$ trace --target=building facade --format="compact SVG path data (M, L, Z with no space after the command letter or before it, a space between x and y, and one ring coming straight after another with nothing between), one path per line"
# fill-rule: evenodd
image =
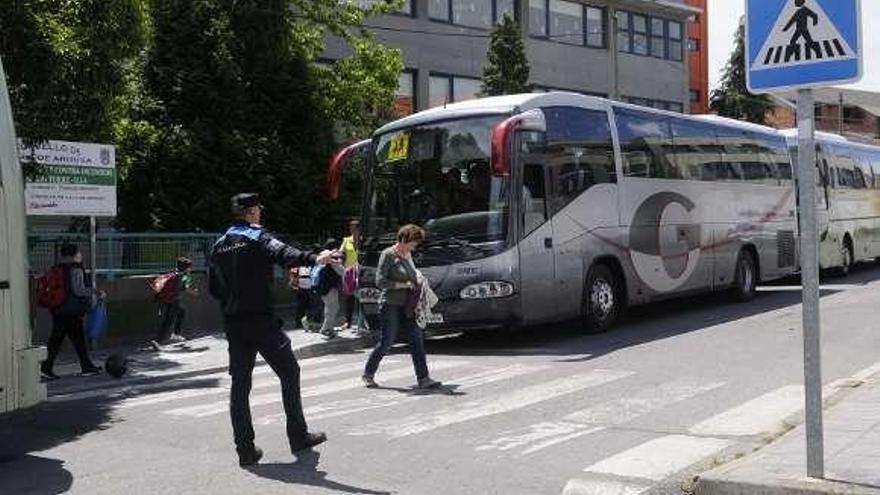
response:
M531 70L530 81L535 91L564 90L596 95L681 112L688 110L690 92L687 49L689 24L701 11L681 0L408 0L400 12L370 20L367 24L385 45L402 50L406 70L401 77L396 106L399 113L404 114L448 103L475 98L479 92L483 68L486 63L490 29L508 13L520 20ZM330 61L348 56L349 49L338 39L329 39L324 56Z
M880 145L880 93L837 88L819 88L814 90L816 123L817 130L843 135L851 139ZM787 93L779 95L790 103L786 106L779 101L767 117L768 124L781 129L797 127L795 107L796 103L796 93Z
M708 27L708 0L687 0L687 4L699 10L694 16L693 21L689 24L687 46L689 74L689 112L695 114L705 114L710 113L709 104L709 88Z

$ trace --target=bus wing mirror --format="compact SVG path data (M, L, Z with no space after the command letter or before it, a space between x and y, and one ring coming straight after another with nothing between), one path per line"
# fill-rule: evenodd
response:
M353 144L340 149L333 153L330 160L328 168L327 185L329 198L333 201L337 200L339 196L339 191L343 173L352 159L365 153L369 148L372 141L368 139Z
M510 175L513 148L513 140L517 132L522 130L543 132L547 131L543 112L538 109L534 109L511 117L500 123L493 129L491 141L491 163L493 175L502 177Z

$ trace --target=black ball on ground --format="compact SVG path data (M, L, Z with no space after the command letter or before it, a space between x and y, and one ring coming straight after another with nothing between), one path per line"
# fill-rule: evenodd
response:
M126 374L128 370L128 360L125 356L118 354L113 354L108 357L105 362L105 369L108 375L114 378L120 378Z

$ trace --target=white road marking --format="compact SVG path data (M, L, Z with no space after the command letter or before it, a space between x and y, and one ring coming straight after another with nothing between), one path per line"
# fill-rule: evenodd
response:
M363 387L360 376L353 378L348 378L304 388L300 391L302 398L315 397ZM218 401L206 404L180 408L164 411L164 414L193 417L198 418L221 414L228 412L228 401ZM283 401L280 392L276 392L269 394L264 394L251 397L250 403L251 407L270 404ZM389 372L385 372L381 375L383 379L390 379L401 378L413 375L413 370L411 366L397 369ZM468 363L460 361L441 361L432 363L431 369L438 371L463 366Z
M624 477L644 478L656 481L660 481L728 447L732 442L727 440L679 435L670 435L650 441L601 461L585 469L586 472L609 474Z
M616 481L604 480L593 480L571 479L566 484L562 491L562 495L638 495L648 490L649 486L638 485Z
M565 416L561 420L537 423L525 428L509 432L489 443L477 447L478 451L498 450L503 451L529 446L522 454L527 455L564 442L615 426L624 424L636 418L675 403L687 400L700 394L722 387L725 382L708 382L698 377L683 377L656 387L647 388L634 395L609 401Z
M785 418L796 413L804 407L804 387L799 385L788 385L748 401L737 407L728 410L695 425L689 429L689 433L696 435L723 435L736 436L757 435L777 430Z
M216 369L216 365L211 367L191 369L182 371L193 375L185 378L173 378L166 381L125 385L114 387L58 394L48 397L47 402L65 402L98 397L107 398L118 398L158 389L166 389L172 386L205 380L217 380L228 379L228 371L216 372L204 375L196 375L200 371ZM319 365L339 361L334 357L318 357L299 361L300 366L305 370ZM135 379L156 378L182 373L179 370L165 372L149 373L140 373ZM270 373L271 369L267 366L262 366L258 364L254 371L254 376Z
M230 389L230 381L227 373L223 373L221 382L216 386L212 387L176 390L143 397L137 397L124 400L115 406L119 408L128 408L149 405L153 405L167 402L206 396L228 394ZM306 381L341 374L357 372L363 367L363 363L355 362L326 368L322 368L301 374L301 380ZM270 379L257 381L252 384L252 390L258 390L276 386L280 381L273 375ZM271 368L267 366L254 369L254 376L272 373Z
M428 398L431 394L417 395L403 395L398 392L390 393L380 390L376 394L366 398L332 401L307 408L303 411L310 421L338 417L378 409L387 408ZM456 385L461 390L502 381L520 376L545 370L550 366L533 366L516 364L497 369L494 369L458 378L454 378L443 380L449 386ZM255 422L260 425L277 424L283 423L287 416L283 413L278 413L259 418Z
M393 420L370 425L361 430L350 433L354 435L384 434L398 438L422 433L443 427L517 410L542 402L553 399L589 388L598 386L633 375L632 371L604 370L595 370L587 373L583 373L544 383L530 386L498 396L492 396L443 409L434 413L412 415L407 418Z

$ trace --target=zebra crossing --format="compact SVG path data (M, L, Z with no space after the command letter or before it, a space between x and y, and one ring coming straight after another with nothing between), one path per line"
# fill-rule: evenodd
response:
M807 43L791 44L772 46L767 50L764 60L764 66L771 66L796 62L815 60L832 59L846 57L847 53L839 38L831 38Z
M440 357L430 360L432 372L448 384L445 393L425 393L410 388L413 372L408 357L390 356L377 377L386 388L366 390L360 382L363 356L302 361L302 392L307 420L333 433L336 438L367 439L371 437L388 440L421 442L426 435L454 435L455 428L467 428L477 438L461 447L475 459L490 458L525 464L536 457L588 452L589 438L627 428L636 421L699 400L710 402L738 384L697 375L673 377L664 381L634 370L571 364L570 373L559 375L559 369L533 358L500 366L471 357ZM595 460L584 454L581 467L570 472L568 480L557 480L562 494L611 494L634 495L647 493L661 483L737 445L781 429L784 420L802 409L803 387L791 383L763 393L681 428L649 432L651 437ZM206 386L167 391L152 384L115 390L115 408L125 412L148 411L167 422L228 422L228 377L218 372ZM256 368L251 403L256 427L283 428L284 420L278 383L266 365ZM93 391L51 398L56 402L86 399ZM345 419L343 428L334 428L333 421Z

